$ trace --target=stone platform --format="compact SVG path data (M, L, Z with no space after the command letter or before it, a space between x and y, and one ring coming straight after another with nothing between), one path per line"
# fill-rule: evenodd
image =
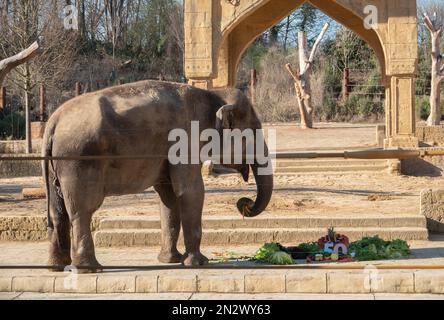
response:
M224 265L227 269L185 269L179 265L165 266L155 261L160 248L140 248L110 249L98 248L97 255L100 262L107 266L123 266L124 269L108 270L100 274L76 275L69 273L54 273L44 270L0 270L0 298L8 293L16 292L84 294L148 294L155 298L167 294L218 294L279 294L283 295L306 294L444 294L444 237L433 237L431 242L416 241L410 242L412 249L412 256L408 259L392 261L380 261L361 263L308 264L299 260L295 266L278 268L256 264L252 262L226 262L219 264L214 260L221 252L232 251L240 255L252 255L259 248L255 246L242 247L225 245L224 247L204 246L203 253L212 259L213 267L219 268ZM44 243L0 243L0 265L18 265L22 266L43 265L46 261L48 245ZM141 269L150 266L149 270ZM324 270L316 268L329 268Z

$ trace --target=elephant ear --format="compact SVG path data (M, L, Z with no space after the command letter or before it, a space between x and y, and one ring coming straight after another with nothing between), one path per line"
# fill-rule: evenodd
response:
M234 105L225 105L218 110L216 114L216 129L220 131L224 130L225 129L234 129L235 112L236 106Z

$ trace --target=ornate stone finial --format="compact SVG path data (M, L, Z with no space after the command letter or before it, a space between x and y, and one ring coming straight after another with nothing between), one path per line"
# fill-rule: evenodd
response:
M233 5L234 6L239 6L240 2L240 0L227 0L225 1Z

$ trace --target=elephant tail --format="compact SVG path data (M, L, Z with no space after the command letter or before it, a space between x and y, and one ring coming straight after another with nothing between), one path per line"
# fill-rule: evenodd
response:
M43 140L42 151L42 156L44 159L42 163L42 168L43 178L45 183L45 187L47 198L47 216L48 230L50 231L54 230L54 224L51 218L50 210L51 206L51 193L50 168L50 163L53 162L47 158L52 157L53 141L53 137L55 130L55 126L52 121L48 121Z

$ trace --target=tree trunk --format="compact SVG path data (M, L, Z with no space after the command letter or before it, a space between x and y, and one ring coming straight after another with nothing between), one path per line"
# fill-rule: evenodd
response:
M302 31L298 33L299 64L300 68L300 83L298 86L300 91L299 98L298 98L300 106L304 111L306 117L301 117L301 124L302 128L307 129L313 128L313 109L311 105L311 101L310 92L311 94L310 85L311 72L312 70L311 65L307 56L307 36L306 32Z
M30 77L31 77L29 65L30 64L26 63L25 68L25 107L26 129L26 153L31 155L32 151L32 146L31 125L31 109L30 96L31 84Z
M299 48L299 71L297 72L292 68L291 64L287 64L286 67L288 71L294 80L297 99L301 117L301 128L306 129L312 129L314 124L313 120L314 110L312 106L311 92L310 81L312 73L312 68L317 50L322 40L329 28L330 24L327 23L318 37L312 49L309 58L307 55L307 36L306 32L301 31L298 36Z
M288 16L286 21L285 28L284 45L284 50L287 51L288 39L290 30L291 20L290 16Z
M440 91L441 87L436 74L432 73L431 87L431 91L430 102L431 112L427 122L428 126L433 126L440 125L442 116L441 107L441 96L440 98L441 93Z
M349 95L350 74L350 72L349 68L345 67L343 71L343 76L342 91L341 95L342 99L344 102L348 99Z
M440 99L441 83L444 79L444 73L443 58L440 52L440 46L441 42L442 30L440 27L436 26L436 18L432 21L429 17L427 13L425 13L424 23L426 27L430 32L432 40L432 50L431 54L432 62L432 68L431 91L430 102L431 112L427 122L428 126L435 126L440 125L442 116Z

